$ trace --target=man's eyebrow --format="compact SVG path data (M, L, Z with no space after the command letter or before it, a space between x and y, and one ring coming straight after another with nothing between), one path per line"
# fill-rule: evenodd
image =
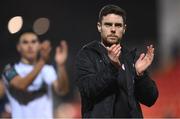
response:
M106 22L103 24L108 25L112 25L114 23Z
M36 39L32 39L32 41L38 41L38 39L34 38Z
M33 39L29 42L34 42L38 41L38 39ZM22 42L28 42L28 40L24 39L22 39Z
M28 41L26 39L22 39L22 43L27 43Z
M122 23L115 23L115 26L122 26L124 24Z
M34 43L38 42L38 39L32 39L31 43L32 42Z

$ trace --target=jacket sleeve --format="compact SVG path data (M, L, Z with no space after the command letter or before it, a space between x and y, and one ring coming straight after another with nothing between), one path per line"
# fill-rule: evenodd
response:
M103 97L107 96L112 93L109 93L116 87L114 86L116 83L116 78L118 74L118 69L117 69L110 63L100 72L99 72L95 69L95 65L91 59L90 60L88 53L90 52L85 50L81 50L78 55L76 64L77 78L76 82L80 92L82 96L91 100L92 101L96 101Z
M158 97L159 93L158 95L158 90L156 85L154 81L151 79L147 73L146 71L143 76L137 77L139 76L136 76L135 83L135 94L138 100L143 104L149 107L153 105L156 101Z

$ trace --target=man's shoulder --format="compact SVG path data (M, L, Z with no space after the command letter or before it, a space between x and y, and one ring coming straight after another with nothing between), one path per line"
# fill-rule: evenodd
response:
M99 47L100 43L97 41L94 41L90 42L82 47L79 51L77 55L77 59L82 59L86 58L93 59L94 57L98 57L97 56L100 52Z
M82 47L82 50L86 49L97 48L99 44L99 42L95 40L93 41L92 41L88 43Z
M5 71L9 70L13 68L15 64L13 63L9 63L4 66L4 71Z
M9 63L5 65L3 71L3 73L9 72L13 70L15 70L15 63Z
M94 53L92 54L96 53L100 53L101 55L103 47L99 41L93 41L91 42L90 42L82 47L79 52L80 53L87 53L85 54L90 53Z
M15 77L17 74L18 76L17 70L16 72L14 65L16 64L12 63L10 63L6 65L4 69L2 74L3 78L7 80L8 81L9 81Z
M51 69L49 70L54 69L54 66L51 64L45 64L43 68L43 69L47 70Z

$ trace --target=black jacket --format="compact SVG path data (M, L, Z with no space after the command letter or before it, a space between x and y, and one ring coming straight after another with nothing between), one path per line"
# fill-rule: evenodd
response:
M143 76L140 77L136 76L134 65L135 59L135 51L130 52L123 48L121 55L121 63L123 63L125 68L125 72L122 68L120 69L115 68L110 62L110 60L108 57L106 49L97 41L93 41L82 48L78 54L76 66L77 70L77 77L76 82L79 89L81 95L82 109L82 117L92 117L90 118L97 117L143 117L139 102L147 106L152 106L155 102L158 96L158 91L155 83L148 75L146 71Z

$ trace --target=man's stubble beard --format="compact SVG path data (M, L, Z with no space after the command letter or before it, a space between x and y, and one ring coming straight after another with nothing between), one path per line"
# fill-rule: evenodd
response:
M107 40L101 39L101 41L106 47L110 47L114 44L120 44L122 39L123 38L119 38L118 37L117 42L113 43L110 42L106 39Z

